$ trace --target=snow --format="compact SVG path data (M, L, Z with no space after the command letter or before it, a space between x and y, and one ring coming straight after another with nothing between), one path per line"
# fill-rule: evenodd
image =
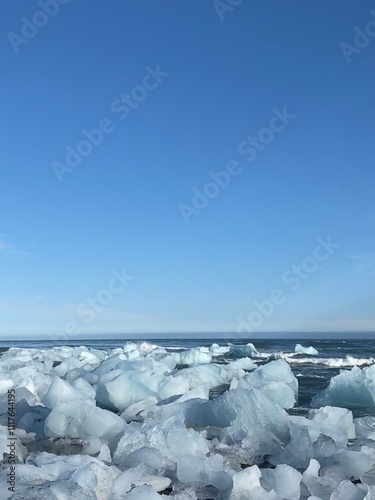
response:
M10 455L16 462L17 494L5 490L2 498L55 500L121 500L125 499L226 500L340 500L375 499L375 416L366 416L354 419L350 409L375 405L375 367L355 367L332 378L328 388L316 396L311 410L304 416L288 413L298 402L298 382L287 361L302 358L294 355L280 355L280 359L270 361L251 344L203 347L169 350L153 344L131 342L118 349L103 350L63 346L38 351L33 349L10 349L0 355L0 455L3 459L0 470L0 483L6 485ZM16 428L12 437L12 452L9 446L7 392L14 389ZM311 348L296 346L296 352L312 356Z

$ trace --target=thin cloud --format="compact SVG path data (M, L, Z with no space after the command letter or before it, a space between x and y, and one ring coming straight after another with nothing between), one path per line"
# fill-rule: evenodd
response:
M350 255L347 257L354 260L361 261L365 259L364 254L355 254L354 255Z
M34 255L33 253L28 251L24 250L17 249L14 245L8 243L7 241L7 237L4 233L0 233L0 252L1 252L13 255L18 255L29 256Z
M356 253L358 254L349 255L348 257L356 262L355 268L360 272L371 276L375 276L375 253Z

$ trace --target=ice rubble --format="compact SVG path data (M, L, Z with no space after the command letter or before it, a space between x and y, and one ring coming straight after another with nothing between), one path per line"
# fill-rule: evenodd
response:
M370 416L354 419L350 410L339 406L374 406L375 368L354 368L333 378L328 388L313 401L322 408L310 410L307 416L289 415L286 411L294 406L298 397L298 383L287 362L281 359L258 366L253 360L261 357L252 344L219 346L172 351L144 342L127 344L122 348L105 351L80 347L57 347L40 351L29 349L11 349L0 356L0 455L3 459L0 477L4 498L21 499L63 500L73 497L78 500L166 499L185 500L210 499L227 500L358 500L375 498L375 417ZM9 468L9 439L7 425L7 392L14 388L16 425L12 455L16 463L17 483L16 494L6 489ZM219 392L211 399L209 391L214 389Z

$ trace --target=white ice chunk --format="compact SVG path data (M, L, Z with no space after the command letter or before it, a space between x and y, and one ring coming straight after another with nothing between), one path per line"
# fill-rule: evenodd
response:
M207 347L197 347L195 348L186 350L180 353L174 353L173 356L175 357L177 364L184 365L202 364L211 363L212 355Z
M114 470L96 462L92 462L78 469L72 476L72 480L81 486L85 490L95 493L98 499L102 499L104 500L108 499L111 492L114 478L113 475Z
M226 365L226 368L230 370L236 370L240 369L250 371L250 370L254 370L257 368L257 364L251 359L247 357L243 358L240 358L236 360L231 362Z
M250 390L238 388L227 392L211 401L192 403L185 410L185 420L187 424L193 426L200 425L227 428L228 436L233 443L239 443L252 454L254 458L274 453L289 440L288 415L280 406L255 388Z
M330 475L324 476L319 476L320 465L318 461L312 458L307 469L303 472L302 477L302 481L307 488L310 495L315 496L323 500L329 500L334 489L338 486L342 479Z
M358 479L362 476L366 476L366 473L372 472L375 466L375 458L370 456L363 451L342 450L335 455L335 461L337 462L348 478L353 478Z
M82 361L87 364L96 365L94 364L99 364L101 360L98 357L98 356L93 353L89 351L84 351L80 353L79 358Z
M114 437L125 430L126 422L118 416L111 412L80 401L72 401L70 402L61 404L55 407L46 419L45 426L45 432L46 436L55 437L70 437L75 438L79 437L92 436L101 437L108 440Z
M0 396L4 394L10 389L13 387L14 387L14 383L12 379L8 378L10 379L0 379Z
M262 474L258 466L255 465L234 474L233 479L233 488L229 498L229 500L280 500L280 496L273 490L269 491L265 490L261 485L260 480Z
M141 470L134 468L129 468L114 479L112 489L111 500L122 500L125 493L129 492L135 482L141 478Z
M43 401L44 405L51 409L52 409L61 403L75 401L84 399L88 397L92 399L92 388L87 382L83 381L81 382L81 386L78 382L78 388L73 387L73 385L66 381L58 377L55 377L46 394Z
M223 457L220 455L215 455L205 458L199 458L186 455L178 460L177 465L177 477L180 482L187 485L202 486L212 485L221 491L225 491L230 492L232 488L233 482L229 474L224 471Z
M329 500L362 500L365 498L365 494L362 490L357 487L349 480L346 480L341 482L333 492Z
M148 408L152 407L158 403L157 397L151 396L138 402L134 403L129 406L122 412L120 416L127 422L135 420L139 420L138 415L139 413Z
M160 495L151 487L153 486L145 485L133 489L131 492L124 497L123 498L127 500L160 500Z
M308 347L304 347L300 344L297 344L295 348L295 353L298 353L312 355L317 355L318 353L318 351L314 348L312 346Z
M72 381L71 385L81 393L84 398L93 399L95 399L96 392L94 388L85 380L83 378L79 378L73 381Z
M257 465L254 465L236 473L233 477L233 488L230 496L230 500L240 500L244 499L248 497L250 492L252 492L256 487L260 487L260 479L262 475L261 471Z
M206 440L198 432L193 429L187 429L183 427L177 427L175 428L171 428L167 433L165 437L165 442L168 448L169 453L168 454L170 458L174 459L179 458L185 455L196 456L203 456L209 454L209 449Z
M208 400L209 398L209 384L204 384L194 389L188 391L180 397L174 402L179 403L186 401L190 399L199 399Z
M281 498L288 500L299 500L301 495L301 484L302 474L295 469L285 464L280 464L274 469L265 469L262 473L261 485L269 491L273 489Z
M144 476L142 476L142 478L134 482L135 487L136 486L141 486L145 484L152 486L155 491L160 492L164 490L169 487L171 483L171 479L170 478L152 475Z
M325 405L337 406L347 408L353 408L370 407L374 406L375 396L375 365L362 369L356 366L349 370L341 370L339 375L331 378L329 385L325 390L313 398L311 405L315 407Z
M282 408L292 408L296 401L298 394L298 381L292 372L289 365L283 360L279 359L268 363L255 369L254 371L248 374L242 379L234 383L232 381L231 389L236 387L249 388L255 387L265 393L271 399L279 403Z
M357 438L366 439L370 439L375 441L375 417L371 416L366 417L358 418L354 420L356 434Z
M285 360L279 359L265 364L259 367L254 371L246 376L246 380L254 381L256 385L260 386L269 382L285 382L294 392L296 395L298 392L298 380L294 375L289 365Z
M129 424L124 435L119 442L114 456L116 463L123 463L129 454L141 448L155 448L166 458L175 462L179 458L187 455L199 457L203 457L210 451L206 440L200 433L191 428L186 428L184 424L181 416L173 416L164 421L158 422L149 418L142 426L133 422Z
M188 392L190 387L188 380L184 377L183 373L173 376L169 376L163 379L157 389L158 394L161 399L166 399L175 395L182 395Z
M339 448L346 448L349 439L355 438L355 429L352 412L344 408L340 408L327 406L316 410L311 410L309 414L312 424L309 431L313 441L317 440L319 434L323 434L332 438Z
M134 403L138 402L151 396L158 397L158 392L159 385L164 378L162 374L157 374L150 372L146 372L130 371L125 373L120 370L116 370L103 375L99 378L96 390L96 398L99 403L113 410L122 410Z
M230 351L230 347L228 346L219 346L219 345L215 343L210 346L209 351L211 352L212 356L221 356L226 354Z
M311 459L314 458L322 459L333 455L343 448L347 448L348 440L355 437L352 413L348 410L340 408L329 407L325 407L318 410L311 410L308 417L293 416L289 417L289 426L291 437L290 441L280 454L271 458L271 462L274 464L286 463L294 467L303 468L308 467Z
M125 456L122 461L122 464L125 469L134 469L145 465L150 469L154 471L160 471L164 469L168 460L164 459L159 450L154 448L142 447L128 454L125 453ZM116 461L119 457L119 454L116 455Z

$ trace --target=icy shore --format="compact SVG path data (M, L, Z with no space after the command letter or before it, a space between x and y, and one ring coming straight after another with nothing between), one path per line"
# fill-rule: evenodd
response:
M313 401L314 408L305 417L288 414L298 401L298 382L284 358L258 365L257 351L253 345L199 347L176 352L146 343L128 343L122 348L103 350L64 346L41 350L12 348L0 356L0 473L1 499L65 500L73 496L75 500L155 500L160 499L283 500L364 500L375 499L375 417L353 418L349 405L375 406L375 373L373 368L354 368L333 378L329 387ZM221 357L231 352L235 360L224 364ZM15 421L15 431L9 423L10 407ZM221 394L213 398L210 391L222 387Z

